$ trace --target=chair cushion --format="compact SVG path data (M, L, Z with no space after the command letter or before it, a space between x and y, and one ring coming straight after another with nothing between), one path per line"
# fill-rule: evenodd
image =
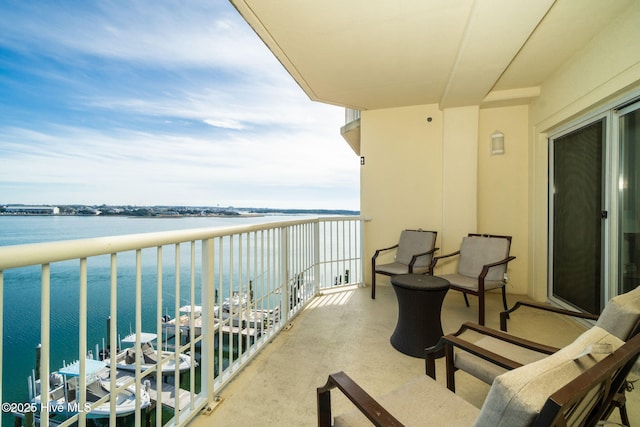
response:
M496 262L505 259L509 254L510 242L504 238L475 236L467 236L463 238L461 246L458 267L458 273L465 276L477 278L480 274L484 265ZM487 281L503 281L506 270L506 265L501 265L490 269L485 279Z
M478 281L477 277L470 277L459 274L445 274L437 276L443 278L449 281L452 286L458 287L475 291L478 291ZM486 291L487 290L503 287L504 283L502 280L498 281L489 281L485 280L484 286Z
M523 365L531 363L547 357L547 354L528 349L490 336L485 336L473 343L482 348L517 362ZM458 369L468 373L490 385L497 376L507 372L508 370L465 351L456 351L454 357L454 366Z
M376 272L379 273L390 275L390 276L408 273L408 265L397 262L386 264L376 266ZM418 274L426 273L428 271L428 267L416 267L414 264L413 273Z
M395 260L397 263L408 264L411 262L413 255L430 251L435 245L435 236L434 232L414 230L403 230L401 234ZM426 256L419 257L413 267L428 267L433 256L430 254Z
M634 327L638 324L640 317L640 285L633 290L615 297L608 302L598 319L596 325L606 330L612 334L625 341L629 339Z
M386 395L376 399L384 408L406 426L472 425L480 410L424 374L419 376ZM334 426L344 427L349 426L371 426L371 422L357 409L334 417Z
M531 363L496 377L476 421L475 426L502 426L509 427L530 425L538 414L548 397L563 386L604 358L608 354L589 353L585 351L595 344L610 344L612 352L625 343L600 327L594 326L577 338L574 342L555 353L536 362Z

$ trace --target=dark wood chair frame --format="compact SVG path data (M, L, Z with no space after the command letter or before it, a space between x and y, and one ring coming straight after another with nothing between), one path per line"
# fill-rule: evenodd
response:
M379 255L383 252L399 248L399 243L392 246L385 248L377 249L372 257L372 294L371 298L375 300L376 286L376 274L381 274L389 276L394 276L386 272L380 271L381 272L376 271L376 261ZM420 257L432 254L440 248L435 247L427 252L420 253L413 255L411 260L408 266L408 274L412 274L414 265ZM406 230L408 231L412 231L429 232L434 234L434 244L437 238L437 232L428 230Z
M485 279L490 269L494 267L507 264L516 258L515 256L508 256L507 258L490 264L484 265L482 270L478 278L478 290L474 291L469 289L456 286L452 283L450 289L458 291L463 293L464 299L467 307L470 307L467 293L478 297L479 304L478 323L483 326L485 322ZM429 274L433 275L434 270L438 261L444 259L461 254L459 249L458 251L432 258L431 264L429 268ZM468 236L472 236L498 238L503 238L508 240L510 249L512 236L485 234L469 233ZM505 283L501 285L502 299L504 310L508 309L506 297Z
M566 426L567 422L574 413L573 408L579 407L585 397L594 398L590 394L593 389L600 386L597 399L593 399L587 415L581 425L594 427L600 420L607 419L614 409L625 403L619 391L624 389L627 377L640 353L640 334L637 334L621 347L549 396L532 425L537 427L548 426ZM331 427L332 421L330 390L337 388L376 426L400 426L404 425L391 414L344 372L339 372L329 376L325 385L317 389L318 427ZM428 401L424 407L428 410Z
M530 302L519 301L510 309L500 313L500 331L470 322L466 322L455 333L443 336L436 345L425 350L425 366L427 375L436 379L435 360L444 350L445 358L447 388L455 393L455 373L458 369L454 365L454 347L472 354L486 361L508 370L516 369L523 364L478 346L459 336L466 331L474 331L483 335L495 338L530 350L549 355L555 353L559 348L524 339L507 333L507 321L512 313L522 306L587 320L596 321L600 316L595 314L574 311L548 305ZM621 414L621 419L625 425L629 424L625 405L624 386L620 386L616 402ZM633 328L629 338L640 335L640 319Z

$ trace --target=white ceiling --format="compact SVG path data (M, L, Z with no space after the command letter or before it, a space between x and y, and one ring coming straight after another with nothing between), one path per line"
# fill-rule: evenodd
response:
M284 0L230 0L312 100L363 110L422 104L439 104L442 108L521 99L537 95L542 81L578 51L636 0L324 0L320 1Z

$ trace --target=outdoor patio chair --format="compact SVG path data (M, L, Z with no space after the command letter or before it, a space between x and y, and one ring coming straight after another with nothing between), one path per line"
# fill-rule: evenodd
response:
M402 274L414 273L419 274L428 272L432 259L432 255L439 248L435 248L437 232L433 231L424 231L420 229L418 230L402 230L398 244L385 248L376 250L372 258L372 299L375 299L376 283L376 274L380 274L391 276ZM380 265L376 265L377 258L382 253L396 248L395 258L394 262Z
M460 250L455 252L433 258L428 272L433 275L438 261L458 255L458 264L456 273L437 275L450 282L450 289L462 292L467 306L469 308L468 294L478 296L478 323L483 326L485 322L485 291L501 288L504 309L507 310L506 292L505 288L507 265L516 257L509 255L512 236L507 236L471 233L462 239Z
M640 353L640 334L625 343L600 327L592 327L571 344L546 358L505 373L495 379L481 408L477 408L426 375L421 376L376 400L343 372L330 375L326 384L317 389L318 425L322 427L371 425L384 426L472 425L477 426L563 426L570 425L593 426L610 415L619 391ZM337 387L358 409L332 418L330 390Z
M426 370L429 377L436 378L435 367L435 358L444 351L445 357L447 388L455 393L455 372L461 370L491 385L495 378L506 372L540 360L559 351L561 349L528 340L506 333L507 320L510 314L520 307L527 307L539 310L543 310L562 315L597 321L595 325L623 341L629 340L640 332L640 286L633 290L615 297L608 302L600 316L563 309L547 305L519 301L511 310L501 313L501 331L468 322L462 325L456 333L443 336L437 345L426 350ZM624 399L621 399L620 409L622 422L628 424Z

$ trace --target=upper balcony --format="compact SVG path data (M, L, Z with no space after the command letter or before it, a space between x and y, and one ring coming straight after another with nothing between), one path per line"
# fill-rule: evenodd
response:
M360 110L356 110L347 108L345 111L345 124L340 130L341 134L356 154L360 156L360 130L361 126L360 121Z

